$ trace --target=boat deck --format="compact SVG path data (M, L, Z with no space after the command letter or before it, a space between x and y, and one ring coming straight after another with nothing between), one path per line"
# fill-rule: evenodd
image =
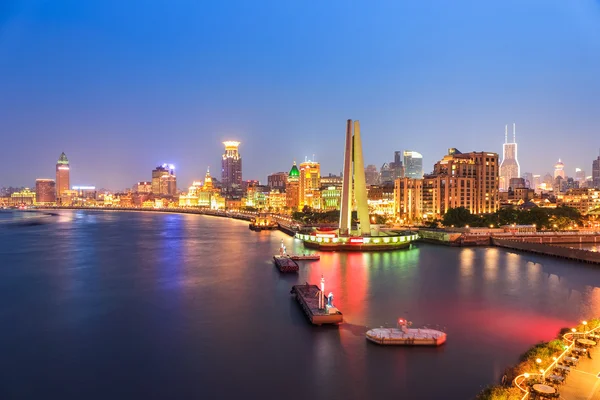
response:
M367 339L375 343L386 345L427 345L438 346L446 342L446 333L438 330L424 328L422 329L407 329L406 332L397 328L376 328L368 331L366 335Z
M273 258L276 265L280 272L296 272L300 269L299 268L298 264L293 260L287 256L283 256L275 255Z
M343 322L343 314L335 308L323 309L319 309L319 303L318 294L320 290L318 286L314 285L309 285L308 283L303 285L294 285L292 288L291 293L296 295L298 301L309 318L312 323L316 325L329 324L338 324ZM323 302L326 303L326 299L323 295Z

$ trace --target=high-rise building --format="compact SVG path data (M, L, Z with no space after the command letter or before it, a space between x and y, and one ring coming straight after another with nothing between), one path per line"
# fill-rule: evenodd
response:
M295 161L288 175L285 192L286 194L286 204L287 208L291 211L298 211L300 203L299 200L299 187L300 173L297 167Z
M599 155L597 159L593 161L592 166L592 184L594 188L599 189L600 189L600 157Z
M520 167L518 161L517 154L516 131L515 124L513 124L513 135L512 142L508 142L508 125L505 126L505 142L503 145L503 159L500 166L500 190L505 191L509 190L511 179L520 177Z
M413 151L404 151L404 177L419 179L423 178L423 157L420 153Z
M387 162L382 165L379 175L379 180L380 184L385 184L394 182L394 172L392 168L390 166Z
M564 179L565 178L564 165L564 164L559 157L559 159L558 161L555 165L554 174L554 179L555 179L560 176L561 177Z
M225 145L225 152L222 157L222 191L229 193L241 189L242 181L242 159L239 153L239 148L240 142L236 141L226 141L222 143Z
M152 172L152 192L156 195L173 196L177 194L176 178L175 171L175 167L171 164L164 164L155 168Z
M366 166L365 171L366 185L374 185L379 184L379 173L376 166L371 164Z
M525 186L528 188L534 188L534 176L533 174L529 172L524 172L521 177L525 180Z
M405 171L402 159L402 152L400 151L395 151L394 154L394 159L393 163L390 163L390 168L391 168L394 181L399 178L403 178L405 174Z
M413 224L419 222L422 216L422 209L423 183L423 179L405 178L396 179L394 188L395 210L395 215L401 224Z
M299 199L300 207L308 206L314 209L319 209L321 204L320 197L321 178L320 171L320 163L308 160L299 165L300 178L299 181Z
M56 199L60 201L62 194L66 191L70 190L70 169L69 162L64 152L62 152L56 165Z
M50 204L55 203L56 199L56 185L54 179L36 179L36 203L41 204Z
M444 193L440 193L440 200L449 207L455 207L459 204L467 208L474 214L480 214L493 213L499 209L499 166L497 153L477 152L464 153L452 148L445 157L434 165L434 173L426 178L441 177L440 187L445 186ZM448 208L439 211L439 215L443 215ZM424 182L424 191L426 187ZM473 197L472 201L469 196Z
M278 189L280 193L283 193L285 189L286 181L287 181L288 173L284 172L277 172L272 174L267 177L267 184L270 189Z

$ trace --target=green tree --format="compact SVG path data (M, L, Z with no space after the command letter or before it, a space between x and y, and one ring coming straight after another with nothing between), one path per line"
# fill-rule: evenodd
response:
M474 219L470 211L464 207L458 207L456 208L449 208L445 214L442 220L443 225L447 227L455 226L456 227L463 227L472 223Z

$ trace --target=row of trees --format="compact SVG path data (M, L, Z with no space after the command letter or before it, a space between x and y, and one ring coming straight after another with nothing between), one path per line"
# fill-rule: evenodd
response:
M292 219L306 225L317 224L334 224L339 222L340 210L322 211L314 211L308 206L304 206L302 211L297 211L292 213ZM376 214L370 215L371 223L380 224L386 224L386 217ZM357 211L352 211L352 221L354 224L358 222Z
M492 214L478 215L471 214L469 210L464 207L450 208L444 216L441 222L444 226L465 227L465 226L476 227L496 227L515 224L520 225L534 225L539 229L545 229L564 230L582 225L582 217L578 210L570 207L561 206L554 208L546 208L536 207L529 209L520 209L513 207L503 208Z

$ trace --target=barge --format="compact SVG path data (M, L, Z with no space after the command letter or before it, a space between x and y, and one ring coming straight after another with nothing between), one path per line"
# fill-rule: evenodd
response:
M280 272L284 273L289 272L298 272L299 268L298 264L293 260L287 256L275 255L273 258L275 264Z
M445 343L447 337L446 333L438 330L423 328L417 329L407 328L411 323L404 320L399 320L399 328L377 328L367 331L366 335L366 339L374 343L381 345L399 345L422 346L439 346Z
M320 255L318 254L304 254L302 255L289 255L289 257L293 260L320 260Z
M321 284L321 289L316 285L311 285L307 283L303 285L294 285L289 293L293 294L312 324L319 326L323 324L339 324L343 322L343 313L333 306L333 294L331 293L326 297L323 290L324 286L324 280L322 277Z

